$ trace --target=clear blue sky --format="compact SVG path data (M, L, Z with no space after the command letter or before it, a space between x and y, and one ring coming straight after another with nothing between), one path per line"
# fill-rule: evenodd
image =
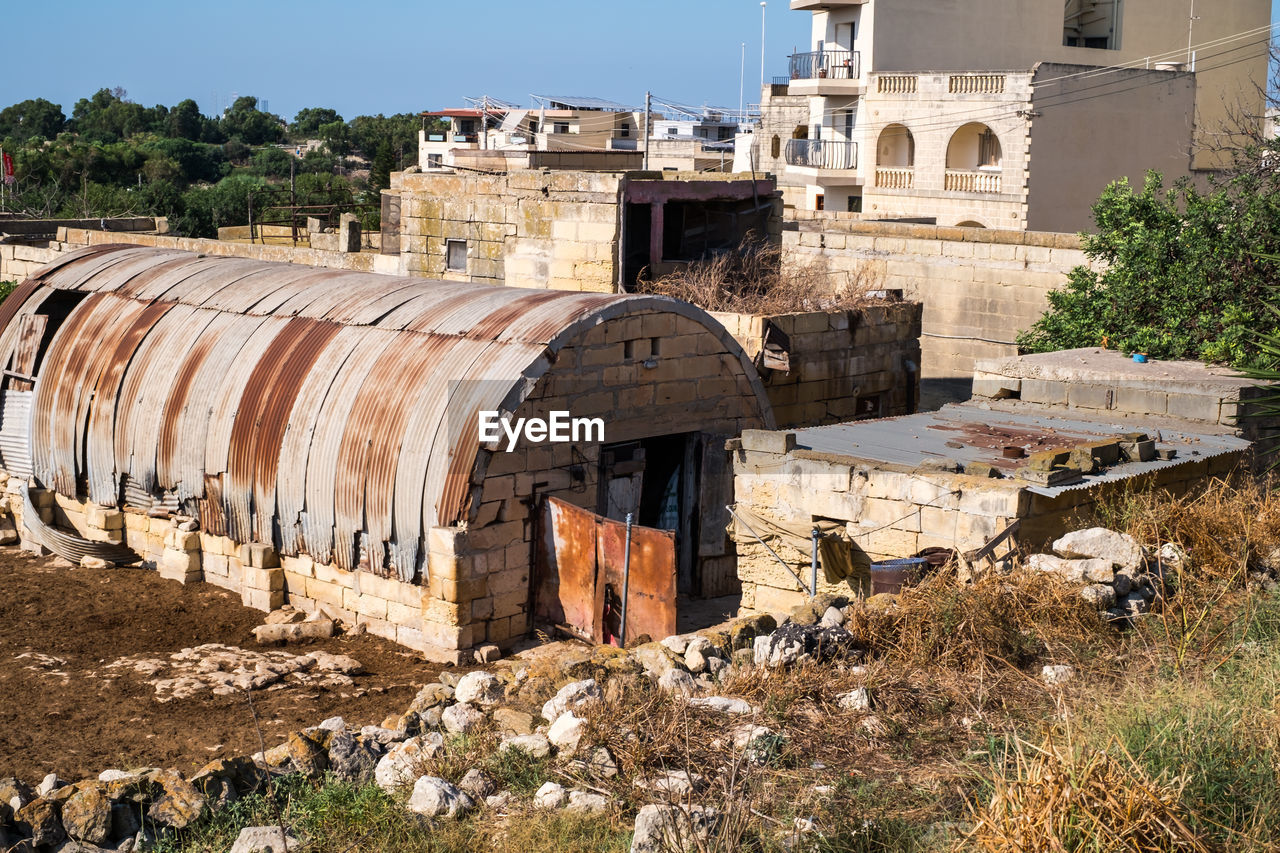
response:
M460 105L462 96L486 94L529 105L529 94L588 95L639 104L647 88L662 98L695 104L738 105L741 44L746 43L746 102L758 101L761 14L758 0L417 0L312 1L266 0L208 3L138 0L123 4L67 0L58 3L12 2L3 5L4 57L0 107L35 96L58 102L69 116L76 100L104 87L123 87L138 103L171 105L191 96L208 115L229 104L235 93L267 99L270 110L290 119L302 107L327 105L348 118L361 114L412 112ZM785 74L787 53L808 43L809 12L790 12L787 0L768 0L765 76ZM1280 0L1274 0L1273 19L1280 18Z

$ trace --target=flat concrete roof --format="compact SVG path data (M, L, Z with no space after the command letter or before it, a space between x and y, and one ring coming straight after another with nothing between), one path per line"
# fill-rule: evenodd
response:
M1106 482L1117 481L1202 459L1247 450L1251 442L1234 436L1200 431L1199 425L1187 424L1185 428L1144 428L1132 421L1093 420L995 411L975 403L948 405L935 412L794 430L797 449L864 462L918 468L928 461L952 459L964 466L979 462L989 464L1008 475L1027 464L1026 458L1005 458L1003 448L1018 446L1028 455L1049 449L1068 449L1080 444L1117 440L1124 434L1142 430L1155 440L1157 449L1176 451L1175 459L1119 463L1069 486L1040 486L1020 480L1003 481L1049 497Z
M975 365L975 374L993 374L1010 378L1043 380L1085 384L1126 385L1186 393L1208 393L1237 397L1240 389L1254 386L1257 382L1241 377L1229 367L1207 365L1199 361L1181 360L1171 361L1153 360L1139 364L1119 351L1099 348L1084 348L977 361Z

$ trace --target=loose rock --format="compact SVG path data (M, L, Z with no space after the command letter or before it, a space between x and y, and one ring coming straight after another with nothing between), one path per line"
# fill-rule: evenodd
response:
M232 847L230 853L283 853L296 850L301 846L299 840L278 826L256 826L242 829Z
M548 722L552 722L559 718L565 711L590 703L600 701L603 696L602 692L596 680L592 678L569 683L560 689L553 698L547 701L542 707L542 715Z
M411 795L406 805L410 811L429 817L461 817L475 808L475 802L471 796L445 780L435 776L423 776L416 781Z
M476 671L464 675L459 681L455 688L454 697L458 703L465 703L484 708L488 708L501 702L504 696L504 689L502 683L492 674L482 671Z
M668 853L703 848L720 824L720 815L714 808L698 806L689 807L651 804L642 807L637 814L630 853Z
M375 780L379 787L386 791L391 792L416 778L419 765L439 754L443 749L443 738L437 731L414 737L392 747L389 751L377 764L375 770Z
M441 721L445 729L452 733L459 734L468 734L476 729L485 722L485 715L472 705L465 703L458 703L448 707L442 712Z
M568 801L568 794L565 788L557 783L549 781L543 784L534 795L533 800L534 807L545 809L557 809L563 807Z

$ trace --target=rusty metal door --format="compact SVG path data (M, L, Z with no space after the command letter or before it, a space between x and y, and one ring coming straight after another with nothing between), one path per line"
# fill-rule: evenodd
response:
M538 573L534 611L537 620L557 625L593 642L616 642L624 583L626 525L549 496L544 502L538 540ZM632 525L630 579L627 588L627 637L634 639L645 633L656 640L676 633L676 557L674 532Z

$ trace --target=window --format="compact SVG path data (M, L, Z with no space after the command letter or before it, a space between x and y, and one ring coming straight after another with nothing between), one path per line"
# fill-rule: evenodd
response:
M678 128L674 127L667 127L667 137L676 137L678 134Z
M442 167L442 155L438 153L427 155L427 164L428 168L435 169Z
M569 123L557 121L553 126L553 133L560 134L565 134L569 133Z
M815 211L821 211L825 210L825 195L820 193L815 196Z
M629 124L623 123L620 127L620 135L622 138L626 138L630 136L631 132L631 128Z
M1001 164L1001 148L996 135L988 129L979 136L979 167L998 168Z
M733 134L733 128L729 127L722 127L718 128L717 135L718 140L723 141L731 139Z
M459 122L459 131L461 134L470 135L475 133L476 122L472 119L464 119Z
M776 134L772 137L770 150L772 159L776 159L780 157L781 143L780 137Z
M465 272L467 268L467 241L460 239L446 239L446 270L452 271Z
M856 195L852 194L847 197L847 212L854 213L861 213L863 209L863 199L862 195Z
M1123 15L1123 0L1065 0L1063 45L1072 47L1116 50L1120 49L1120 32Z

